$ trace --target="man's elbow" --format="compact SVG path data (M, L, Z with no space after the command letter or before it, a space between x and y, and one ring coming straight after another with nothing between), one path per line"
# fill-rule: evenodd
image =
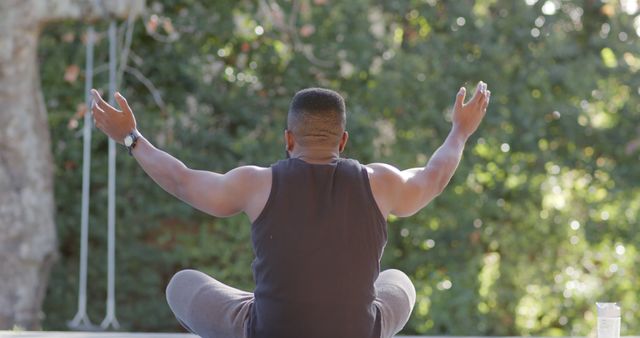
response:
M430 195L430 200L438 196L443 193L449 183L451 176L450 171L444 170L439 170L434 172L434 174L430 180L430 184L429 189L425 189L426 194Z
M437 197L443 193L448 185L449 181L449 179L444 179L436 183L434 194L433 192L433 198Z

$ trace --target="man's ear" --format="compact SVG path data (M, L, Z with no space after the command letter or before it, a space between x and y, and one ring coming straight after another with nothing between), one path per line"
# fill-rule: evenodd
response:
M348 141L349 135L347 131L346 131L344 132L343 132L339 145L339 151L340 153L343 152L344 148L345 148Z
M295 138L292 132L287 129L285 129L284 134L285 150L289 152L293 151L293 150L295 143Z

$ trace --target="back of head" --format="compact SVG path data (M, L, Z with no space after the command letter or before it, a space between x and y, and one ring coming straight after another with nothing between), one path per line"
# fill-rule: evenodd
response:
M297 92L293 98L288 113L287 128L295 137L297 143L304 147L311 146L328 146L332 147L338 145L346 126L346 113L345 102L341 95L334 91L328 89L318 88L309 88Z

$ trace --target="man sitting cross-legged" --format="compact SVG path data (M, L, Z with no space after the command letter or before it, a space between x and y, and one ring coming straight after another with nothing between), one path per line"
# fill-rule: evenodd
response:
M380 260L387 239L386 218L391 214L401 217L411 216L424 207L445 188L459 164L466 140L477 128L485 114L490 95L485 83L479 82L472 99L464 105L465 89L461 88L456 97L452 117L453 126L443 145L436 151L425 166L401 171L390 165L379 163L364 165L355 160L339 157L348 142L345 102L339 94L328 89L310 88L296 93L291 102L284 137L287 159L278 161L269 167L241 166L224 174L190 169L174 157L156 148L138 132L134 116L124 97L116 93L120 111L109 105L93 90L95 101L92 111L97 127L117 142L125 144L146 173L165 190L196 208L217 217L228 217L242 212L249 217L255 258L253 266L256 288L252 293L235 289L199 271L185 270L176 273L169 283L166 294L169 305L180 323L190 331L203 337L296 338L388 338L399 332L407 322L415 302L416 294L413 284L403 272L391 269L380 272Z

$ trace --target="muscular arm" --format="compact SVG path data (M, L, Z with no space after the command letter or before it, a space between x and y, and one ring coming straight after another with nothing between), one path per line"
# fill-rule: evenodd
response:
M159 185L166 191L185 202L202 211L218 217L228 217L247 210L253 195L252 190L256 188L256 175L260 175L258 171L267 169L253 166L245 166L236 168L225 174L221 174L209 171L197 170L190 169L177 159L169 154L156 148L142 136L137 144L132 153L143 170Z
M462 87L456 98L453 115L453 127L443 144L436 151L424 167L408 169L401 171L390 165L377 163L369 165L369 174L374 195L383 215L387 217L388 213L403 217L412 215L424 207L444 190L455 172L461 159L465 144L468 138L477 128L485 113L489 100L490 92L486 90L486 84L480 82L473 97L468 104L463 104L466 91Z
M231 216L241 212L246 212L252 220L256 218L258 210L256 200L260 198L264 199L265 185L271 182L265 179L270 173L269 169L252 166L245 166L234 169L225 174L220 174L214 172L190 169L177 159L169 154L156 148L140 134L137 143L133 149L132 154L145 172L159 185L166 191L198 209L215 216L222 217ZM136 122L126 100L121 95L117 94L116 99L123 111L116 109L104 101L97 92L93 91L96 104L92 110L96 122L96 126L115 141L121 143L125 136L129 133L136 130Z
M391 165L380 163L370 164L371 174L384 184L378 184L379 188L373 189L382 213L391 214L402 217L411 216L424 207L444 190L454 173L461 159L466 137L454 128L448 136L443 144L439 147L425 166L418 168L413 168L401 171ZM380 192L376 195L375 190Z

